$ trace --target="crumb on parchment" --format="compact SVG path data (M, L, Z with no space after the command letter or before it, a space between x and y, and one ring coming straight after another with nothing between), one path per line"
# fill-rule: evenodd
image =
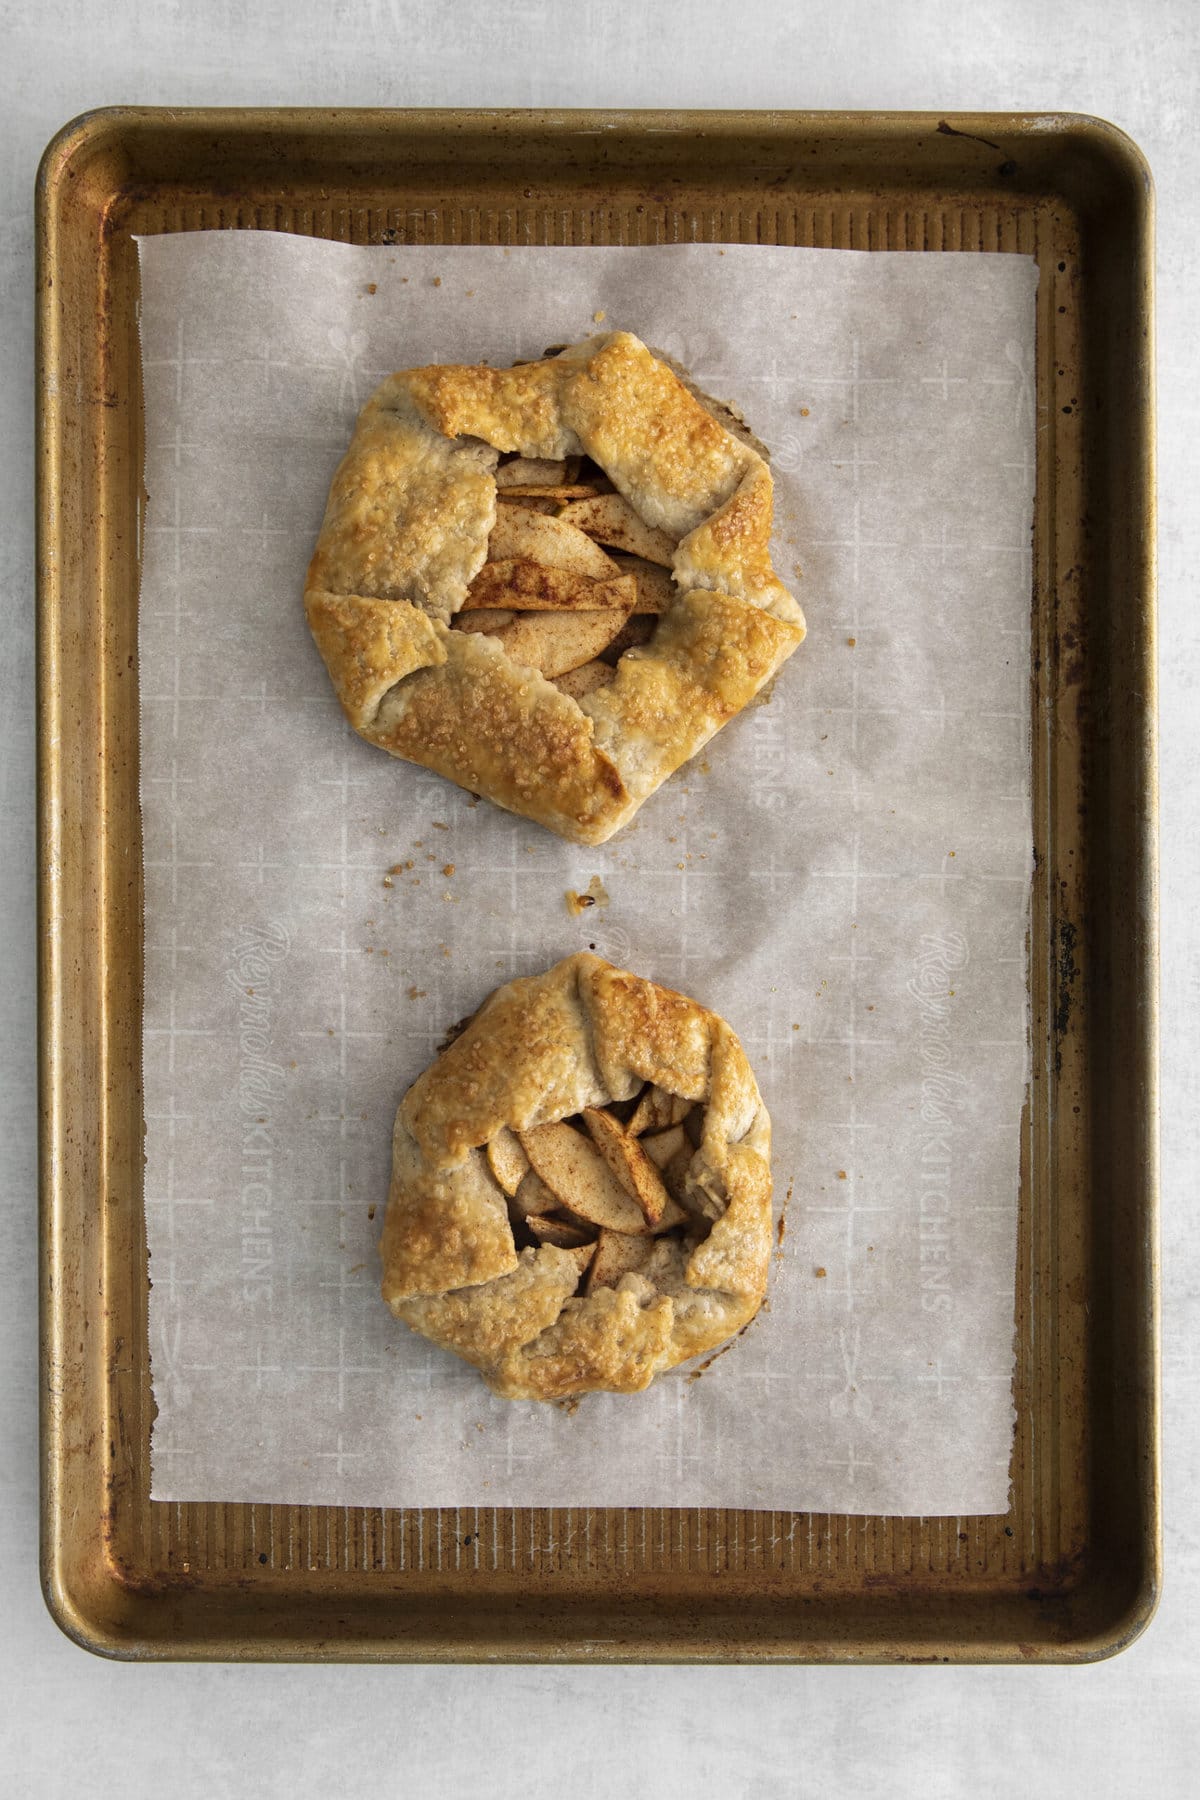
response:
M611 899L598 874L592 877L586 890L581 893L569 888L565 893L565 901L568 912L572 917L578 917L585 911L593 907L606 907Z

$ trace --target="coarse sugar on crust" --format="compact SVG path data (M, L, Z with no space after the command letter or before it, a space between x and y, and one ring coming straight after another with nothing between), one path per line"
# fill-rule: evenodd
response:
M728 1024L699 1003L584 952L497 989L403 1098L396 1117L391 1186L381 1245L384 1297L397 1319L477 1367L493 1391L505 1398L557 1400L596 1390L628 1393L643 1390L657 1374L723 1343L754 1317L765 1295L772 1246L770 1121L742 1046ZM632 1133L661 1119L678 1102L677 1142L659 1169Z
M430 769L577 843L601 844L629 820L648 796L758 693L805 636L801 610L770 564L773 484L766 460L635 336L620 331L588 339L555 355L508 369L450 365L402 371L389 377L366 404L332 486L304 592L309 623L349 722L371 744ZM538 501L536 480L521 490L529 504L496 506L499 457L519 456L525 473L549 483L584 457L596 465L590 500ZM601 545L652 552L673 585L638 608L639 587ZM538 579L530 563L564 571Z

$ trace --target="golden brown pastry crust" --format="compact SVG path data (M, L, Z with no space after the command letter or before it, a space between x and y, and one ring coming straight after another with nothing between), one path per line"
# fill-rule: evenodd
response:
M639 1392L657 1373L718 1346L755 1316L765 1293L772 1243L770 1122L749 1064L732 1029L697 1002L580 952L537 977L518 979L495 991L457 1038L412 1086L397 1111L391 1186L381 1245L384 1297L394 1314L423 1335L470 1361L500 1397L553 1400L596 1390ZM503 1190L489 1165L485 1146L505 1127L524 1132L610 1103L632 1100L646 1082L704 1105L703 1128L686 1179L716 1218L710 1229L655 1240L642 1269L585 1296L576 1291L592 1250L516 1248Z
M508 369L449 365L391 375L366 405L334 481L304 591L309 622L347 717L360 735L576 842L599 844L628 821L644 799L748 702L804 637L803 615L770 566L773 485L766 461L633 335L615 333L586 340L554 357ZM575 700L491 640L448 629L485 561L497 517L495 466L500 452L553 461L584 452L598 463L660 544L672 542L675 595L648 643L625 652L614 681Z

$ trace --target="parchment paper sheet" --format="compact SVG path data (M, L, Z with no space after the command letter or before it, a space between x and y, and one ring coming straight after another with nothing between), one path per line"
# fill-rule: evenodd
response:
M1019 1123L1028 1070L1025 941L1031 856L1028 689L1035 267L1030 259L697 246L648 249L354 248L265 233L202 233L141 241L148 486L140 643L147 935L144 1039L156 1498L337 1504L725 1506L930 1515L1001 1512L1007 1504ZM774 454L778 568L798 583L811 631L769 698L734 722L606 848L580 851L360 742L346 729L302 617L301 589L330 479L360 406L386 372L415 363L512 358L617 325L678 356L711 393L736 400ZM492 1399L475 1373L394 1323L379 1299L377 1257L395 1105L445 1033L499 982L589 944L617 963L697 994L740 1032L774 1119L777 1205L788 1207L767 1312L702 1378L662 1377L644 1397L591 1397L575 1412ZM572 919L563 896L600 875L610 903Z

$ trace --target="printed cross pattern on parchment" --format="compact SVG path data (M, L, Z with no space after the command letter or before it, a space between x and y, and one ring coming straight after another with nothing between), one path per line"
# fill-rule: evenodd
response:
M462 1470L464 1505L503 1489L516 1505L540 1503L553 1480L586 1503L607 1473L586 1456L587 1417L504 1409L465 1364L407 1334L378 1299L377 1235L387 1186L388 1131L402 1089L494 982L536 970L583 943L636 968L652 944L658 977L715 1003L727 994L749 1057L772 1096L778 1190L793 1192L767 1315L701 1382L665 1381L615 1414L620 1504L736 1504L742 1422L805 1418L779 1504L887 1504L892 1420L933 1418L948 1444L981 1403L1003 1405L1008 1369L1003 1269L988 1267L972 1354L917 1311L908 1352L893 1364L878 1347L879 1308L920 1275L902 1144L885 1134L873 1083L894 1078L915 1023L903 990L913 955L896 922L929 910L957 923L1026 879L1005 844L985 861L967 839L925 842L920 786L891 787L879 748L903 740L915 783L941 768L970 793L977 735L994 747L1014 842L1026 800L1017 759L1026 716L998 692L975 709L931 657L919 688L903 689L889 652L934 621L943 653L986 634L1019 658L1027 625L1030 547L1022 516L1035 470L1031 340L1021 343L1022 302L997 300L987 342L956 336L954 307L922 304L920 354L865 330L866 307L821 307L815 269L800 319L792 264L761 259L747 277L757 311L778 304L780 323L760 355L707 316L645 318L645 333L737 401L774 451L783 568L802 562L811 635L764 705L713 744L711 777L683 770L634 831L600 852L577 852L361 745L344 724L310 647L264 661L191 657L189 645L222 641L232 601L268 648L304 631L288 553L301 517L318 513L355 411L388 369L451 357L503 272L501 255L460 277L439 248L356 267L336 305L325 277L308 281L312 330L301 342L259 281L215 323L184 286L156 287L154 258L143 269L149 494L140 632L154 680L142 694L147 894L147 1220L154 1253L155 1482L172 1498L203 1478L205 1433L237 1431L227 1393L244 1396L244 1432L277 1461L255 1476L303 1500L421 1504L412 1471ZM224 1345L189 1331L217 1256L238 1257L237 1160L229 1152L238 1052L233 1008L218 1005L223 970L208 949L242 919L283 918L298 947L274 983L265 1061L273 1070L272 1283L233 1312ZM1023 978L1020 902L1009 938L970 945L975 1019L954 1029L952 1051L975 1081L989 1054L1019 1058L1019 1010L986 1002ZM590 330L596 277L568 250L514 341L524 353L567 337L565 307ZM995 431L989 462L969 475L980 503L970 519L924 495L921 447ZM229 791L214 795L212 720L222 706L248 745ZM739 1003L740 927L751 915L768 935L757 1003ZM197 482L236 451L243 481L232 529ZM382 881L422 835L456 878ZM577 925L561 896L599 873L611 900ZM962 1199L1000 1240L1011 1203L1002 1187ZM740 802L712 839L707 813L731 773ZM900 429L917 505L897 507L893 483ZM228 434L246 429L251 398L262 455L248 459ZM282 1390L291 1395L288 1433L264 1432ZM381 304L364 307L367 269Z

